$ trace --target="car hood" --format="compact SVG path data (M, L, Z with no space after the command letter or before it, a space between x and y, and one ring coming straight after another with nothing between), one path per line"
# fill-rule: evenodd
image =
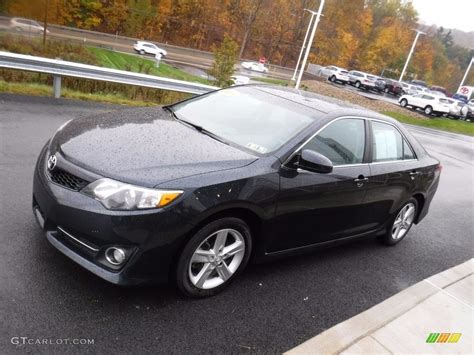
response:
M57 131L50 144L50 153L60 152L65 159L91 172L121 181L152 187L167 181L194 175L242 167L255 161L257 157L216 140L172 118L169 112L161 108L147 108L145 109L125 109L87 118L74 119Z

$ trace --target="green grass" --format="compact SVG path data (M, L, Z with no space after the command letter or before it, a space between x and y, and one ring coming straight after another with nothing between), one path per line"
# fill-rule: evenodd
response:
M401 122L430 128L437 129L450 132L463 134L471 136L474 136L474 122L469 122L457 120L452 120L447 118L443 118L423 119L412 117L412 116L396 112L388 111L381 112L382 113L396 119Z
M88 49L96 56L97 60L101 66L120 70L126 70L175 79L194 82L211 85L210 81L204 78L184 72L184 71L167 64L162 61L157 69L155 65L155 60L151 58L141 57L134 55L99 48L91 47Z
M134 106L152 106L157 104L155 103L129 99L121 95L115 94L96 93L92 94L76 91L64 88L62 88L61 93L62 97L73 99L94 101L98 102ZM52 86L43 84L27 83L19 83L7 82L0 80L0 92L5 93L38 96L52 96Z
M288 80L269 78L255 77L251 79L253 80L275 85L288 86L289 83Z

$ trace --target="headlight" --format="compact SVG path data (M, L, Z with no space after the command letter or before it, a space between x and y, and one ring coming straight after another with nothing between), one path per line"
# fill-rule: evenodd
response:
M161 208L171 203L183 193L183 191L173 191L144 188L120 182L105 178L94 181L86 186L81 192L98 200L106 208L112 210L131 210L144 209Z

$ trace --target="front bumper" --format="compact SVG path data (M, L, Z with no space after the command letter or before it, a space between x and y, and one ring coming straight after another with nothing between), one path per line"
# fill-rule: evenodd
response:
M35 169L33 187L33 206L34 214L48 241L53 246L75 262L96 275L112 283L122 285L132 285L146 283L162 283L168 280L171 266L187 235L194 228L190 223L186 223L186 216L172 209L133 211L111 211L106 209L97 201L79 192L70 190L49 180L45 173L45 150L42 151ZM126 261L119 266L108 263L105 257L105 252L110 246L122 247L126 252Z

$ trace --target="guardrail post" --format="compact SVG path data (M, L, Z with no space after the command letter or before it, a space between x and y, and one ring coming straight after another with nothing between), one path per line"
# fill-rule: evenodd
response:
M53 78L53 90L54 98L58 99L59 98L61 97L61 76L54 75Z

